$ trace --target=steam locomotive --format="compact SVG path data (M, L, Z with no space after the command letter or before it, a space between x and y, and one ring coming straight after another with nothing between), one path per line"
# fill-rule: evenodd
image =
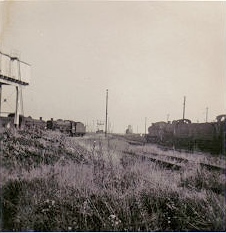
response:
M179 148L183 148L187 149L191 151L196 150L207 151L215 154L225 154L226 144L226 115L220 115L216 117L216 122L197 123L193 123L188 119L182 119L173 121L172 123L160 122L153 123L148 129L148 133L146 136L146 141L170 147Z
M47 129L53 130L57 130L61 132L65 133L71 136L84 136L84 135L86 132L86 128L84 124L80 122L77 122L69 120L65 120L59 119L55 121L52 119L47 121Z
M19 128L22 129L31 129L42 130L46 129L59 131L63 133L67 134L71 136L83 136L86 132L86 128L83 123L68 120L64 120L58 119L60 120L53 121L53 119L46 121L44 121L40 116L40 119L34 119L31 117L25 117L21 115L19 117ZM14 119L15 115L16 114L12 113L5 117L0 117L0 128L10 128L14 127Z

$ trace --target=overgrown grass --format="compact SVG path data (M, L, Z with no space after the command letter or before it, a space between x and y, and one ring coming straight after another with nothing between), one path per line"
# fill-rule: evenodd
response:
M225 175L211 172L197 166L180 171L166 170L153 163L147 163L128 155L124 155L122 151L131 149L131 146L121 140L91 136L83 138L67 138L60 134L54 134L50 132L42 132L42 137L33 139L31 131L22 134L12 135L6 140L1 152L1 182L2 190L1 201L3 209L2 216L3 223L1 227L3 231L222 231L226 230L225 225L225 201L223 193ZM36 154L25 157L32 162L28 164L25 158L19 159L29 150ZM19 142L16 149L13 143L15 137ZM24 138L28 139L24 148L22 143ZM9 156L15 160L13 162L8 161ZM20 150L19 155L14 152ZM44 159L49 155L49 160Z

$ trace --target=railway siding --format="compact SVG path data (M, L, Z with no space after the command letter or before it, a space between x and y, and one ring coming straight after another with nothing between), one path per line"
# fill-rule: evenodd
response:
M144 152L135 152L131 150L132 151L123 151L124 154L128 154L142 160L143 161L153 162L166 169L179 170L184 169L190 164L189 168L190 167L195 165L199 165L203 168L205 168L210 171L215 171L219 172L223 174L226 174L226 168L224 167L219 166L211 164L200 162L196 162L193 160L191 160L174 156L161 154Z
M214 165L202 163L200 163L201 167L203 167L211 171L216 171L226 174L226 168L221 167Z
M173 163L168 161L165 161L160 159L154 158L150 156L145 155L141 153L137 153L125 151L123 151L124 154L128 154L136 157L137 158L142 160L143 161L153 162L166 169L179 170L183 167L182 166L178 164Z
M168 169L171 168L174 170L179 170L183 168L190 167L197 167L198 164L200 167L205 168L210 171L216 171L223 174L226 174L226 161L224 157L220 156L213 156L208 154L204 155L204 153L197 152L197 156L189 151L183 149L177 150L173 150L172 148L168 148L158 145L159 153L144 150L145 146L143 142L143 138L138 136L134 137L131 135L127 136L127 134L124 139L130 146L130 151L122 151L126 154L136 155L137 159L140 156L144 160L156 163ZM120 138L123 139L123 136L120 135Z

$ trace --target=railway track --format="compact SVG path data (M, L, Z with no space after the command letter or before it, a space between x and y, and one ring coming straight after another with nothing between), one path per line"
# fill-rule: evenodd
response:
M195 164L195 161L179 157L168 155L153 153L143 152L123 151L124 154L130 155L138 159L141 159L142 161L153 162L157 164L163 168L167 169L176 170L180 170L184 168L189 164L187 163L194 164ZM216 171L221 173L226 174L226 167L221 167L216 165L199 162L201 163L197 163L203 168L205 168L210 171Z
M218 171L218 172L226 174L226 168L221 167L214 165L202 163L200 163L201 167L203 167L211 171Z
M135 152L137 153L133 152L123 151L124 154L131 155L138 159L141 159L142 161L153 162L166 169L176 170L180 170L182 167L181 165L174 163L173 163L169 161L165 161L161 159L157 158L152 157L154 156L150 156L151 155L150 153L148 157L147 155L141 153ZM156 155L154 154L155 157Z
M193 160L192 160L184 158L171 155L160 154L156 153L145 152L123 151L124 154L128 154L140 159L144 161L154 162L155 163L166 169L179 170L180 170L184 167L186 167L189 163L192 164L198 164ZM134 137L125 135L126 136L120 135L119 138L123 138L127 143L133 146L141 146L145 145L145 144L142 137L138 137L138 136ZM210 171L216 171L221 173L226 174L226 166L223 167L212 164L205 163L203 162L199 162L201 163L197 163L203 168L205 168ZM187 150L181 149L175 150L171 148L163 146L158 146L159 149L163 151L176 151L181 152L190 153L192 152Z

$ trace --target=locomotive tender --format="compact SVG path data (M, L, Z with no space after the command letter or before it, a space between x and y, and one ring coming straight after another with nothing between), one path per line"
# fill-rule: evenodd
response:
M153 123L148 129L148 133L146 137L147 142L155 143L166 146L177 148L184 148L190 150L196 150L207 151L213 153L219 154L220 153L225 154L226 141L226 115L220 115L216 117L216 122L197 123L193 123L188 119L182 119L173 121L172 123L160 122Z

